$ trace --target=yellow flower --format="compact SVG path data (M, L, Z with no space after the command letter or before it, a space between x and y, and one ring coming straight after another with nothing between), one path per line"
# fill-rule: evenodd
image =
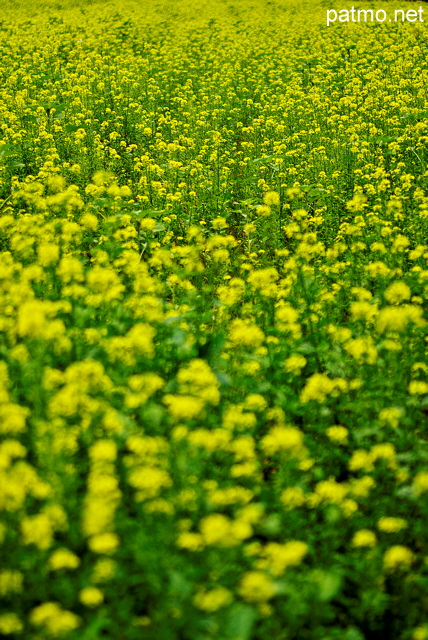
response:
M172 482L171 478L168 472L166 470L153 466L145 465L143 466L138 466L129 472L128 480L131 486L138 490L136 498L137 497L138 501L157 497L162 490L171 486Z
M392 332L403 332L411 321L418 327L423 327L426 323L423 317L423 312L422 307L412 304L407 304L400 307L396 306L387 306L380 310L377 321L377 330L379 333Z
M275 205L279 205L280 201L280 197L278 192L274 191L269 191L264 194L263 200L264 204L270 206Z
M361 193L356 193L351 200L347 201L346 206L349 211L356 213L364 210L367 206L366 202L368 197Z
M204 544L204 539L202 535L197 533L189 532L184 532L179 535L177 540L177 544L180 548L187 549L193 551L199 551L203 548Z
M398 532L407 527L408 525L407 521L401 518L391 517L383 517L378 520L377 526L379 530L389 533L393 533Z
M259 347L263 342L265 337L263 331L256 325L247 320L236 318L231 322L229 334L229 338L232 343L236 345L241 345L247 347Z
M373 455L369 452L364 450L355 450L348 464L348 466L351 471L355 471L362 470L369 471L373 469L373 465L374 459Z
M350 484L350 493L356 497L363 498L367 497L369 494L371 489L375 486L375 482L371 476L364 476L359 479L353 479Z
M267 205L263 204L265 205L258 205L255 210L256 210L257 215L258 215L261 217L268 217L271 213L271 208Z
M0 572L0 595L5 596L12 593L21 593L23 589L23 574L18 571L4 570Z
M202 610L210 612L214 612L225 606L229 605L233 599L232 593L227 589L221 586L220 586L208 591L201 591L196 594L193 599L193 602L196 607Z
M218 389L219 384L217 378L205 360L199 359L193 359L187 366L180 369L177 375L177 381L179 385L180 394L191 394L208 403L215 405L219 403L220 399L220 393Z
M98 221L97 217L93 214L89 212L86 212L80 219L80 224L84 227L91 230L95 230L98 226Z
M88 271L86 277L87 286L91 293L86 298L88 304L97 305L115 300L121 296L125 288L121 283L118 274L111 268L102 267L97 265Z
M54 602L47 602L33 609L30 614L30 619L31 623L37 626L41 626L45 628L49 636L56 637L66 636L69 632L78 628L81 621L79 617L72 612L61 609L60 605Z
M253 223L248 223L244 225L243 229L245 234L250 235L250 234L255 232L257 228L255 224Z
M385 293L385 299L391 304L397 305L406 300L410 300L411 296L411 291L407 284L403 282L395 282L388 286Z
M375 319L378 313L378 310L376 306L367 301L361 300L350 303L350 311L351 317L353 321L361 320L371 324Z
M112 440L103 439L98 441L90 448L89 453L90 459L94 462L100 461L113 462L115 461L117 454L117 448L116 443Z
M408 388L408 392L412 395L417 395L428 394L428 383L421 381L414 380L409 383Z
M233 536L231 526L231 522L224 514L214 513L203 518L200 523L199 528L205 544L209 545L232 546L238 542Z
M50 176L47 180L46 182L50 192L52 193L56 193L60 192L64 190L66 185L66 182L63 176L57 175L53 176Z
M348 492L348 487L343 484L337 482L333 479L318 482L315 488L315 494L323 501L331 503L340 503L344 499Z
M96 171L94 174L92 179L94 184L98 186L103 186L106 184L110 184L113 179L114 179L114 175L110 172L106 171Z
M276 577L280 576L290 567L299 565L307 553L309 549L307 544L303 542L294 540L284 544L274 543L268 543L264 548L261 556L267 559L267 567L271 574Z
M228 223L224 217L217 217L211 222L213 229L224 229L228 227Z
M305 502L305 495L304 490L297 486L289 487L281 493L281 501L283 505L286 509L292 509L296 507L302 506Z
M29 352L27 348L24 344L19 344L9 350L10 357L16 360L21 363L27 362L30 358L30 356Z
M261 366L259 362L255 360L250 360L248 361L243 363L242 366L242 371L246 373L250 376L255 376L258 372L260 370Z
M286 304L282 304L282 305L278 307L275 313L275 317L278 322L288 325L291 325L297 322L299 316L297 310L291 306Z
M377 444L372 447L370 452L375 462L378 459L383 459L389 461L390 463L394 463L396 455L395 447L390 443L386 442L386 443Z
M332 441L337 442L341 444L346 444L348 435L349 434L348 429L340 425L334 425L326 429L326 434Z
M108 554L114 553L117 548L119 544L119 538L116 534L105 532L107 533L102 533L92 536L88 541L88 545L89 549L95 553Z
M55 244L51 243L44 243L38 246L38 261L40 265L45 267L57 262L59 257L59 246Z
M255 524L259 522L263 515L264 511L264 507L259 503L252 503L245 506L239 510L238 515L241 521L247 522L251 524Z
M100 582L104 582L109 580L114 577L116 570L116 562L109 558L102 558L95 563L91 578L91 581L95 583Z
M237 544L239 542L251 537L253 533L253 529L247 519L239 518L231 522L230 528L233 544ZM229 545L232 546L232 540Z
M413 640L428 640L428 624L425 624L418 627L413 630L412 639Z
M345 343L344 347L345 351L351 355L359 364L375 364L377 357L377 350L372 337L368 336L369 337L363 337L352 339Z
M9 635L19 633L23 630L23 624L19 618L15 613L4 613L0 615L0 634Z
M267 435L262 438L261 445L264 451L267 455L271 455L282 452L289 452L294 454L299 453L303 450L303 434L299 429L289 426L276 426L271 428Z
M428 471L422 471L417 473L413 480L412 489L414 494L417 496L421 495L423 493L428 492Z
M242 578L238 590L239 595L246 601L252 603L262 603L272 598L276 592L275 586L271 578L266 573L259 571L248 571Z
M232 405L225 409L222 420L222 426L226 429L231 430L236 429L245 430L243 429L250 430L257 424L257 419L255 414L251 412L244 413L244 407L241 403L237 405Z
M103 602L104 598L103 592L99 589L95 587L90 586L83 589L79 592L79 599L85 606L90 607L94 607L99 605Z
M411 550L404 546L398 545L390 547L385 553L383 561L384 567L386 571L391 572L400 569L408 569L415 559L414 555Z
M299 354L294 354L285 360L285 368L287 372L299 375L302 368L306 365L307 361L305 357Z
M247 395L244 401L244 407L250 411L262 411L267 408L267 403L265 399L262 395L254 393Z
M47 319L46 316L47 313L46 306L42 300L33 300L32 301L24 302L19 308L17 320L17 333L22 337L39 338L43 336L46 326Z
M361 529L354 534L352 541L352 545L355 547L372 547L376 545L377 541L375 533L367 529Z
M204 408L205 403L202 399L188 395L174 395L168 394L163 398L163 402L167 405L169 414L177 421L197 418L201 413Z
M403 410L401 408L393 407L383 408L379 413L379 420L393 428L397 428L399 424L399 421L403 414Z
M74 280L78 282L82 282L84 278L83 273L83 266L81 262L76 257L70 256L64 256L60 261L58 266L56 269L56 273L60 279L64 283L68 283Z
M345 499L340 505L344 517L349 518L358 510L358 504L355 500L351 499Z
M53 538L53 532L51 520L47 515L42 513L24 518L21 522L21 532L24 544L33 544L42 550L46 550L51 546Z
M300 399L303 404L311 401L315 401L319 403L324 403L327 397L335 388L335 383L324 374L314 373L307 381L300 395Z
M49 565L51 570L72 569L76 569L80 564L80 559L73 553L67 549L63 548L57 550L53 552L49 559Z
M153 231L154 228L156 224L156 220L155 219L151 217L147 217L147 218L142 219L140 223L140 228L144 231Z

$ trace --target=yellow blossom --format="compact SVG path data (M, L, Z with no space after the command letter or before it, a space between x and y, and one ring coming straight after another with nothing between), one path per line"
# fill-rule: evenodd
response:
M62 609L60 605L54 602L46 602L33 609L30 614L30 620L33 625L45 628L48 635L54 637L60 637L65 636L71 631L73 631L80 626L81 620L77 615L69 611Z
M10 612L12 613L6 613L0 614L0 634L4 634L5 636L10 635L21 632L24 626L17 614Z
M79 599L85 606L90 607L94 607L99 605L103 602L104 598L103 592L99 589L95 587L90 586L86 587L79 592Z
M398 532L405 528L409 525L406 520L402 518L392 517L383 517L378 520L377 525L378 529L385 532L389 533L393 533Z
M263 200L264 204L270 206L274 205L278 205L280 201L279 193L275 191L269 191L264 194Z
M219 586L207 591L200 591L193 597L193 602L196 607L204 611L214 612L230 604L233 599L232 593L224 587Z
M355 547L373 547L376 545L377 541L376 535L373 531L366 529L361 529L354 534L352 541L352 545Z
M413 562L415 558L413 552L405 546L398 545L390 547L385 553L383 560L384 567L387 572L392 572L396 570L403 569L403 570L408 569Z
M108 554L114 553L117 548L119 544L119 539L117 535L113 533L106 532L94 535L88 541L88 545L89 549L95 553Z
M414 494L418 496L428 491L428 471L422 471L417 473L413 480L412 489Z
M49 559L49 565L50 569L54 571L64 569L76 569L80 564L80 560L74 553L69 550L65 548L60 548L62 549L58 549L52 553Z
M252 571L245 573L241 580L238 591L239 595L246 601L252 603L266 602L274 596L276 592L275 586L271 578L266 574L260 571Z
M334 425L326 429L327 436L333 441L342 444L346 444L348 435L349 434L348 429L340 425Z
M407 284L403 282L395 282L388 286L385 292L385 298L389 304L399 304L404 301L410 300L411 295L411 291Z

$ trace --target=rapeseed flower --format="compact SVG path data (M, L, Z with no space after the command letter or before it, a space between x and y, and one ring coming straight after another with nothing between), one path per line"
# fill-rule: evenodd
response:
M229 590L220 586L207 591L201 591L196 594L193 599L193 602L196 607L204 611L214 612L230 604L233 600L233 595Z
M250 571L243 575L239 587L238 594L246 601L252 603L261 603L266 602L272 598L276 592L275 586L271 578L265 573L261 571Z
M384 567L387 572L391 572L402 569L404 570L409 569L414 560L414 555L412 551L405 546L397 545L391 547L385 552L383 560Z
M352 545L357 548L364 547L374 547L377 543L377 539L375 534L373 531L366 529L361 529L354 534L352 541Z

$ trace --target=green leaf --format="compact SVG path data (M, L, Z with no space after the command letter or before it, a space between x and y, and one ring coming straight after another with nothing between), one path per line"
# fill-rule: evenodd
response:
M276 513L271 513L266 519L263 523L262 527L263 533L264 533L270 536L275 536L279 534L282 528L282 523L280 515Z
M221 386L231 386L232 382L230 376L223 372L219 371L213 370L216 377Z
M337 595L342 585L342 577L339 573L320 570L315 570L312 574L312 579L317 585L318 599L324 602L329 602Z
M102 634L100 632L107 629L109 625L109 620L101 610L90 624L79 635L80 640L93 640L96 638L101 637Z
M360 631L355 627L351 627L346 630L346 631L343 636L342 635L343 640L364 640L364 637Z
M14 146L8 143L1 146L0 147L0 158L6 158L13 155L17 152Z
M141 413L144 418L154 429L158 429L162 422L163 418L165 414L163 407L156 403L152 402L144 406Z
M305 342L298 347L297 351L300 353L304 354L308 354L316 352L315 348L312 344Z
M182 573L174 570L169 571L169 589L171 596L180 600L190 597L193 587L192 583L189 582Z
M257 615L255 609L249 605L241 603L235 603L231 608L229 614L223 636L225 640L249 640Z
M174 345L179 347L184 345L187 339L187 334L184 330L179 328L175 328L170 339L170 343L174 344Z
M138 219L143 219L147 217L158 217L162 215L166 215L164 210L158 210L148 209L144 210L136 209L138 210L134 210L134 214L138 216Z
M22 117L23 122L27 124L32 123L36 123L38 120L38 118L33 114L24 114Z

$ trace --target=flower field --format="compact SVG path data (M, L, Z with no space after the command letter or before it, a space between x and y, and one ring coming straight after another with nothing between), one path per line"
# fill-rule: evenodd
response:
M324 0L106 0L43 0L37 3L4 0L0 26L0 637L33 640L428 640L428 94L427 30L424 23L326 24ZM377 7L414 6L410 3L377 2Z

